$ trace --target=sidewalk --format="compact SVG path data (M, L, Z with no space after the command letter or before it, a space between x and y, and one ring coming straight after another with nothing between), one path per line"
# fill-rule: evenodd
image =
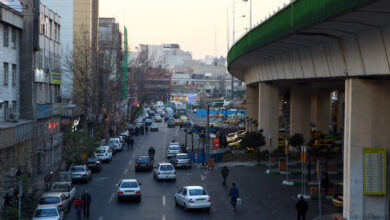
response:
M297 201L297 196L300 192L301 188L282 185L283 176L267 175L265 172L267 168L254 166L253 163L244 163L245 167L237 167L238 163L225 163L230 166L230 173L227 181L229 185L233 182L237 184L243 203L239 208L244 213L240 213L240 219L282 219L296 219L296 214L295 205ZM222 179L220 173L220 168L213 171L205 172L204 178L206 187L213 192L212 198L223 204L216 207L217 211L221 209L229 210L229 201L225 200L229 189L221 186ZM313 219L319 215L319 205L318 201L314 201L308 200L309 210L307 214L307 219ZM333 206L330 201L321 201L322 215L325 215L343 211Z

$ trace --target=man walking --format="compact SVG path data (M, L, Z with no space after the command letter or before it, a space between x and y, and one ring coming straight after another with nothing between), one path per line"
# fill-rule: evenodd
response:
M84 204L83 208L83 212L84 218L89 218L89 216L90 212L89 212L91 201L92 203L91 195L86 191L88 190L84 190L84 192L81 198L82 198Z
M229 170L226 165L222 168L221 172L222 178L223 176L223 181L222 183L225 187L226 185L226 180L229 174Z
M295 208L297 211L297 220L301 220L299 219L305 220L305 216L307 211L308 211L308 205L306 201L305 201L303 196L301 196L299 201L296 204Z
M232 187L228 195L228 198L230 195L231 199L231 203L234 209L234 211L236 211L237 199L239 196L239 190L237 188L235 183L232 183Z
M81 210L83 209L84 205L83 201L81 197L82 196L78 196L76 200L74 202L75 207L76 211L77 218L78 220L81 216Z

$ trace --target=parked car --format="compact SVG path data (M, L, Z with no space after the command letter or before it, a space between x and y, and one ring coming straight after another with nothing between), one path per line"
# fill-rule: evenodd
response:
M171 164L175 167L182 167L191 168L191 160L189 155L185 153L177 153L177 154L173 156L170 160Z
M139 182L135 179L123 179L117 184L118 188L118 191L117 196L118 202L120 202L125 199L136 199L139 203L141 200L141 189L140 187L141 183L137 183Z
M158 180L165 179L169 179L173 181L176 181L176 173L175 169L171 163L159 163L158 166L154 167L153 170L153 175L154 179Z
M135 167L135 171L146 170L151 171L153 168L153 162L150 158L149 156L139 156L136 161L134 165Z
M100 172L103 168L100 161L99 160L97 156L95 156L93 157L87 158L85 163L84 161L84 164L93 172Z
M175 154L180 153L180 144L176 142L172 143L169 144L167 152L166 157L169 158L173 157Z
M108 162L112 161L112 152L109 146L102 146L98 147L96 151L96 155L98 159L104 162Z
M62 193L66 196L70 198L71 202L72 201L75 199L77 190L76 189L70 181L66 181L62 182L54 182L51 186L51 190L50 188L49 192L53 192Z
M146 119L145 121L145 125L148 126L149 126L153 123L151 119Z
M110 138L108 142L108 143L113 145L115 146L115 150L118 151L122 151L123 149L123 144L120 139L121 138Z
M38 205L34 213L32 220L63 220L64 216L64 212L59 209L56 204L49 204L47 205Z
M78 181L86 182L87 184L91 179L92 181L92 173L90 169L85 165L76 165L71 168L71 177L72 183Z
M210 197L204 189L203 187L199 186L186 186L182 188L175 194L175 202L177 206L183 206L185 210L192 209L198 209L203 208L205 208L208 212L211 206L211 201Z
M38 203L40 205L54 204L58 206L58 208L62 211L67 212L70 210L71 206L71 199L63 193L59 192L50 192L48 193L44 193L41 197Z
M170 120L169 122L168 120L167 127L170 128L174 128L175 126L175 125L174 121Z
M156 131L157 132L158 131L158 127L157 124L153 123L150 127L150 131Z

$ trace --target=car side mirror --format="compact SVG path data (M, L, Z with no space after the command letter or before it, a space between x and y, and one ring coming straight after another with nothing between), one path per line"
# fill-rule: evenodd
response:
M142 183L138 183L138 185L142 185Z

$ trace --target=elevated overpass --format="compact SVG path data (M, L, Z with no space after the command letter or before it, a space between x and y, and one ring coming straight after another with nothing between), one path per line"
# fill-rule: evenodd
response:
M343 215L348 219L389 219L389 172L387 171L385 188L387 194L374 196L365 194L363 187L363 148L372 147L384 148L389 156L390 147L390 0L297 0L249 32L233 45L228 54L228 69L231 74L247 84L246 99L247 116L258 121L259 127L263 128L266 136L278 137L280 101L284 93L288 92L290 96L290 134L302 133L307 141L310 136L310 124L314 123L319 130L326 132L331 121L331 105L330 92L337 91L339 95L339 111L337 118L338 130L344 132L344 202ZM277 146L277 138L273 138L273 146Z

